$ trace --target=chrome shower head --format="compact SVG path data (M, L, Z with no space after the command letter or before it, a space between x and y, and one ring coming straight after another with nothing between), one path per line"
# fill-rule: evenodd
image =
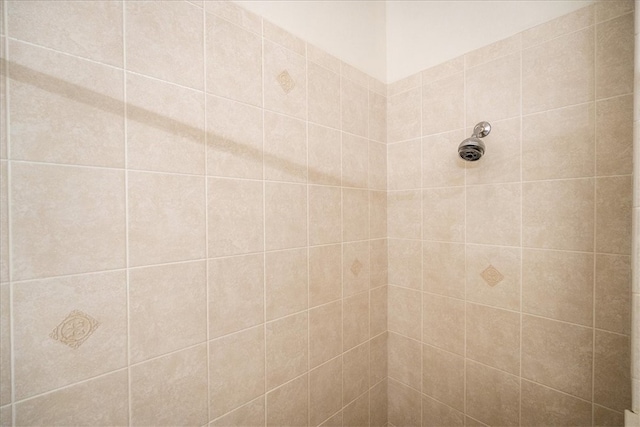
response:
M462 141L458 148L458 152L461 158L466 161L477 161L484 155L485 149L485 143L479 138L483 138L489 134L491 130L491 125L487 122L482 122L475 125L472 136Z

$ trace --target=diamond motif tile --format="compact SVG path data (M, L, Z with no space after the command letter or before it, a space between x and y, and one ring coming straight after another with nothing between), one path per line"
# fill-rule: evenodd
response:
M285 70L277 76L277 80L285 93L289 93L293 90L295 86L295 82L287 70Z
M74 310L51 332L50 337L63 343L74 349L76 349L86 341L95 331L99 325L99 322L90 316L78 310Z
M487 284L491 286L495 286L505 278L494 266L490 265L480 274Z
M350 269L352 273L356 276L358 276L361 271L363 267L363 265L357 258L352 264Z

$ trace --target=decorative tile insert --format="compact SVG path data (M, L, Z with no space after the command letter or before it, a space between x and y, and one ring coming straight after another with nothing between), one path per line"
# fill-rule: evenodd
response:
M357 258L352 264L350 269L352 273L356 276L358 276L361 271L363 267L363 265Z
M285 70L277 76L277 80L285 93L287 93L287 94L293 90L295 86L295 82L287 70Z
M99 322L90 316L78 310L74 310L51 332L50 337L63 343L74 349L76 349L88 339L99 326Z
M491 286L495 286L505 278L494 266L490 265L480 274L487 284Z

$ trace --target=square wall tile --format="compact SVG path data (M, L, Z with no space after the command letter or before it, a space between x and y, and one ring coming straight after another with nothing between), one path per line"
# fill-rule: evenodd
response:
M207 92L227 98L257 106L262 106L262 40L261 36L233 23L206 12L206 84Z
M309 355L310 367L315 367L341 354L342 352L342 301L336 301L309 310Z
M388 245L386 239L378 239L370 241L371 270L370 287L374 288L388 284Z
M265 212L266 250L273 250L307 246L307 189L305 185L266 182L265 187Z
M386 190L387 188L388 167L387 162L387 145L383 143L379 143L371 140L369 144L369 164L368 168L369 172L369 178L368 185L369 189L380 190Z
M387 225L389 238L401 238L414 239L422 235L422 192L418 190L411 190L407 191L391 191L387 193L388 204L387 205L387 216L388 220Z
M422 180L421 171L421 141L419 139L391 144L387 146L387 159L388 189L393 190L401 190L416 189L421 187Z
M370 291L370 333L372 337L387 331L388 305L388 286L381 286Z
M117 271L26 282L13 285L13 343L15 398L20 400L100 375L127 366L127 342L126 279L124 271ZM84 334L65 335L62 331L79 323L87 327Z
M426 240L423 244L423 284L422 289L428 292L458 298L464 298L465 294L465 268L461 268L465 263L465 248L463 244L457 244L437 242L427 242Z
M363 137L368 137L368 128L369 124L368 117L368 90L360 85L350 80L343 77L341 80L341 102L342 120L341 118L342 130L345 132Z
M619 412L613 411L603 407L597 405L593 405L593 415L594 425L601 426L620 426L624 425L625 414Z
M632 12L614 19L597 24L596 31L596 95L598 99L606 98L618 95L632 93L633 86L634 26L634 16Z
M463 242L465 238L465 187L449 187L447 188L427 189L422 192L423 198L423 211L422 215L423 227L423 239L430 240L452 242Z
M471 416L490 425L519 425L519 405L520 401L519 378L515 376L469 361L466 365L466 413Z
M358 136L349 134L342 132L342 185L346 187L368 188L369 160L369 141L365 138Z
M307 182L307 145L306 122L286 116L269 112L264 112L264 173L265 179L278 181Z
M631 174L633 170L633 95L627 95L599 101L596 104L596 172L598 176L607 175L618 175Z
M265 318L264 267L264 254L255 254L245 256L229 257L208 260L208 271L209 337L214 338L245 329L263 323Z
M422 346L420 342L394 333L389 333L388 338L388 376L398 381L415 389L420 389L421 385L421 364Z
M131 363L134 363L206 341L207 337L206 318L206 266L205 261L192 262L132 269L129 273L129 339Z
M465 161L460 158L456 153L456 146L467 137L462 129L422 138L422 186L426 188L433 187L462 186L465 182Z
M534 426L544 426L559 425L574 426L591 425L592 406L591 403L531 382L523 380L521 386L521 395L522 403L521 412L521 421L522 425Z
M425 84L422 88L422 133L424 136L456 130L464 127L464 77L463 72L449 76L437 81Z
M596 251L600 252L630 255L631 250L632 202L633 185L631 176L623 176L619 177L604 177L596 179Z
M265 253L265 287L266 319L271 320L306 309L308 301L308 265L307 248Z
M629 335L631 326L631 259L626 256L596 254L595 291L595 328Z
M387 97L370 90L369 91L369 138L375 141L386 143L387 141L387 120L388 116Z
M465 344L465 301L426 293L423 294L422 315L422 339L423 343L438 347L443 349L464 356Z
M265 418L266 410L265 397L264 395L215 420L208 425L219 427L259 427L265 425Z
M211 176L221 176L259 179L263 177L263 113L261 109L249 105L218 97L206 96L207 118L207 174ZM237 125L242 122L242 126Z
M302 374L308 370L308 348L309 332L308 313L304 312L274 321L266 325L266 355L267 389L272 389Z
M388 244L388 266L389 264L388 279L390 284L406 288L410 288L420 290L422 287L422 243L417 240L409 240L389 239Z
M267 420L266 424L268 427L291 426L303 426L307 424L309 411L308 401L309 387L308 376L306 375L298 378L267 394Z
M520 116L512 119L496 122L491 122L491 133L483 139L487 147L488 154L479 161L473 162L466 162L457 156L455 161L465 163L466 173L466 182L471 185L480 184L515 182L520 182L522 149ZM447 156L454 156L454 148L467 136L465 135L447 147ZM473 132L471 127L465 132L469 135ZM475 122L469 122L469 126L474 126Z
M207 345L201 345L131 367L131 425L176 425L180 424L199 425L206 424L208 417L207 384Z
M124 4L126 16L125 23L126 40L125 38L126 65L127 69L136 72L197 89L204 89L204 57L203 10L186 2L128 2Z
M9 284L1 284L0 287L0 381L0 405L5 405L11 403L11 366L12 362L11 351L11 336L10 297Z
M309 201L309 245L317 245L342 242L342 195L340 187L328 187L311 185L308 187Z
M129 254L131 266L136 266L188 260L205 258L205 179L200 177L154 173L128 172Z
M448 406L428 397L423 394L422 403L422 421L424 426L444 426L461 427L465 425L464 415Z
M354 347L366 341L370 338L369 323L369 315L370 311L369 298L369 292L363 292L358 294L344 298L343 301L342 320L343 330L343 346L345 351Z
M415 88L387 98L387 132L388 142L398 142L420 137L422 125L421 120L421 90L419 86Z
M318 425L342 408L342 358L338 357L314 369L309 372L309 382L310 424L314 426Z
M159 81L128 73L126 82L127 86L127 167L131 169L197 174L203 175L205 171L204 97L202 93Z
M557 18L524 31L522 34L522 47L525 49L548 41L593 25L595 20L595 6L587 6Z
M307 54L308 60L313 62L335 73L341 73L341 61L337 58L328 53L324 50L313 45L307 42Z
M421 74L423 84L431 83L449 76L463 72L465 65L465 60L464 56L459 56L455 58L444 62L438 65L425 69Z
M264 67L263 72L264 108L303 119L307 118L307 74L305 58L297 53L284 47L265 40L263 50ZM265 21L265 31L272 26Z
M0 234L0 284L8 282L10 278L10 267L9 244L9 234L7 231L9 230L8 199L8 161L0 161L0 231L2 231Z
M369 208L369 191L362 189L358 189L342 188L342 240L347 241L363 240L369 238L370 219Z
M521 276L521 249L495 246L475 245L466 245L466 299L470 301L512 310L520 310Z
M208 185L208 256L213 257L256 252L264 250L264 221L263 212L264 206L263 184L259 182L208 178Z
M209 348L209 393L210 397L209 410L210 418L216 418L265 393L265 337L263 325L246 330L211 341Z
M370 246L368 241L361 241L363 242L343 243L343 257L342 263L343 267L342 277L343 275L343 297L353 295L370 289Z
M369 386L369 350L370 352L369 343L367 342L352 349L344 353L342 357L343 361L343 404L349 403L368 390Z
M308 123L308 179L310 184L333 185L337 186L341 185L341 133L336 130Z
M240 6L225 0L208 0L203 2L205 11L222 18L238 26L260 35L262 34L262 18L259 16Z
M602 331L595 331L594 379L594 402L620 412L631 407L631 385L630 370L631 357L629 337Z
M369 385L375 387L376 384L384 383L384 381L388 375L388 335L386 332L375 337L370 340L370 353L369 357L370 363L370 370Z
M387 214L387 192L383 191L369 191L369 238L373 239L378 238L385 238L387 235L387 223L388 219Z
M313 247L309 247L309 303L311 308L312 307L336 300L342 297L342 245L333 245Z
M421 292L417 290L406 289L395 286L388 286L388 330L416 340L420 340L421 328L420 322L421 316Z
M369 392L365 392L351 403L346 406L343 410L343 425L354 426L369 426L370 400Z
M309 60L307 64L308 94L308 121L336 129L340 129L341 124L340 109L340 75Z
M388 384L388 423L397 426L417 426L421 425L421 396L420 392L390 378Z
M124 171L24 163L16 163L11 166L11 190L10 211L12 234L12 254L11 280L19 280L121 268L125 266L125 182Z
M11 107L7 115L10 123L11 159L96 166L115 167L124 167L124 78L121 70L11 40L9 44L10 63L7 67L9 75L8 95L11 99Z
M520 238L521 232L521 184L499 184L468 187L466 197L466 224L468 224L466 232L467 242L511 246L519 246L521 242Z
M464 67L468 70L508 56L522 49L522 38L521 33L508 37L474 50L464 55Z
M464 411L465 369L464 358L431 346L423 345L422 350L422 392L457 410Z

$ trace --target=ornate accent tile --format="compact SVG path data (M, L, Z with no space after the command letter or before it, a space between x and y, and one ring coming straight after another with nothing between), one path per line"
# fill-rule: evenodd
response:
M480 274L487 284L491 286L495 286L505 278L494 266L490 265Z
M293 90L295 86L295 82L287 70L285 70L277 76L277 80L285 93L289 93Z
M93 334L100 324L99 322L90 316L78 310L74 310L51 332L50 337L63 343L76 350L81 345Z
M363 267L363 265L357 258L352 264L350 269L352 273L356 276L358 276L361 271Z

